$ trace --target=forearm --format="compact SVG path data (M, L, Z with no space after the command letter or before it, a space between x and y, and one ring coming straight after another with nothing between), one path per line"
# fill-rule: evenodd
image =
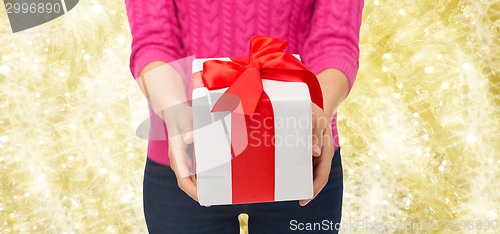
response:
M137 80L139 86L151 105L154 111L158 113L176 105L187 102L184 83L179 73L170 65L162 61L155 61L146 65L140 72L140 76Z
M316 0L315 3L314 13L311 19L311 29L307 39L304 44L303 52L301 58L311 71L318 75L323 91L326 112L330 117L334 113L347 96L354 83L359 66L359 38L364 0Z
M348 95L349 89L349 81L347 77L344 73L339 70L331 68L328 68L319 73L317 76L321 86L323 95L324 103L324 110L328 117L332 117L338 108Z

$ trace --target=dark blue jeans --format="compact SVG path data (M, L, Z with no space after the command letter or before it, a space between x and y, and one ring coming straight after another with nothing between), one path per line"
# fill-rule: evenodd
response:
M299 206L298 201L237 205L228 205L205 207L201 206L187 195L178 187L175 175L171 168L156 163L148 159L146 165L143 190L144 194L144 211L148 229L151 234L164 233L173 233L177 234L188 233L202 234L209 233L223 234L228 233L239 234L239 224L237 216L241 213L247 213L249 217L249 234L282 233L309 233L313 232L336 233L335 224L340 222L342 205L343 179L340 150L336 150L328 183L314 200L304 207Z

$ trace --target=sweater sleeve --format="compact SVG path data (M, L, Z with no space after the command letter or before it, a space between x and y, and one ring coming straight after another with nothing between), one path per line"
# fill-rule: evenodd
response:
M174 0L143 1L141 0L125 0L127 13L132 35L132 51L130 59L130 68L133 75L137 80L141 70L149 63L156 61L170 62L182 58L183 54L179 25Z
M305 42L302 54L304 62L315 75L328 68L336 68L343 72L349 79L349 90L352 89L355 80L359 65L359 36L364 0L316 0L313 14L311 20L311 28Z

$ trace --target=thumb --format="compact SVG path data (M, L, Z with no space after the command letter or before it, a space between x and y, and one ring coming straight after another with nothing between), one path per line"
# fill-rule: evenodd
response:
M193 144L193 135L192 131L190 132L184 133L182 136L183 140L185 144Z
M179 129L183 140L185 144L192 144L193 142L193 129L192 116L183 116L183 119L178 121L178 129Z

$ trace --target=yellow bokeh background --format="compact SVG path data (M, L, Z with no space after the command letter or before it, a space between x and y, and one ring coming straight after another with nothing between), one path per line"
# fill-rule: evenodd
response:
M344 170L344 185L343 222L362 220L377 223L410 223L439 222L439 233L446 230L446 221L473 221L475 225L455 229L461 231L484 232L485 226L478 226L478 222L500 220L500 68L500 0L443 1L423 0L366 0L361 31L361 53L358 80L348 99L339 110L339 122ZM4 6L0 8L0 233L145 233L146 229L142 207L142 181L147 142L136 136L136 127L148 117L146 102L130 73L128 66L131 37L123 1L107 1L83 0L70 12L46 24L15 34L11 32ZM364 228L344 231L362 233L399 231Z

